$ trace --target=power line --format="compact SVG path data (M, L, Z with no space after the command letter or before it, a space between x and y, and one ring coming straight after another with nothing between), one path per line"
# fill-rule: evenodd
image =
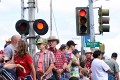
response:
M56 24L56 22L53 10L52 9L53 17L54 21L57 34L59 40L59 36Z

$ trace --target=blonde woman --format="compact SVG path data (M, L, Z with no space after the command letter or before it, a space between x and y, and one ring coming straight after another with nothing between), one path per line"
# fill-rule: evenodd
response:
M16 72L19 78L23 80L25 77L29 75L29 79L32 72L33 80L36 80L36 74L32 59L28 51L27 43L23 40L19 40L17 43L17 45L16 50L12 59L12 63L8 64L7 64L3 67L10 69L16 67ZM30 80L32 80L31 78ZM16 64L13 64L14 63Z

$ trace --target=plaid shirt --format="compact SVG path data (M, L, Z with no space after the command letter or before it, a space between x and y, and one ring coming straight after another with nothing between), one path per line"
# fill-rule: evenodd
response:
M87 69L91 69L91 66L93 59L87 59L86 62L85 66Z
M53 52L55 56L56 61L55 64L56 68L60 69L64 69L63 68L64 63L67 63L67 58L66 58L64 53L62 51L55 49L54 51L53 48L49 48L49 50Z
M51 63L55 63L55 59L54 54L50 51L48 50L47 49L43 55L43 64L42 62L43 67L42 65L43 69L42 68L43 72L44 73L45 73L49 67ZM36 72L39 64L40 52L38 52L34 55L33 60L35 68ZM46 79L50 78L53 74L52 71L48 74L47 73Z

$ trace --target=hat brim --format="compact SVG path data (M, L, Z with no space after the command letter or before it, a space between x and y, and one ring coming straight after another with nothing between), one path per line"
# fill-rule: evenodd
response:
M76 45L78 44L73 44Z
M57 45L59 43L59 39L49 39L48 42L51 41L57 41Z
M36 43L36 45L42 44L44 43Z
M84 54L92 54L92 52L87 52Z

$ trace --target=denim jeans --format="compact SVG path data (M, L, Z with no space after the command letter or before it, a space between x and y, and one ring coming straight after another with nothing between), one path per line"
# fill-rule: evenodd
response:
M113 74L109 73L108 74L108 80L115 80L115 78Z
M69 80L69 78L60 78L60 80Z

